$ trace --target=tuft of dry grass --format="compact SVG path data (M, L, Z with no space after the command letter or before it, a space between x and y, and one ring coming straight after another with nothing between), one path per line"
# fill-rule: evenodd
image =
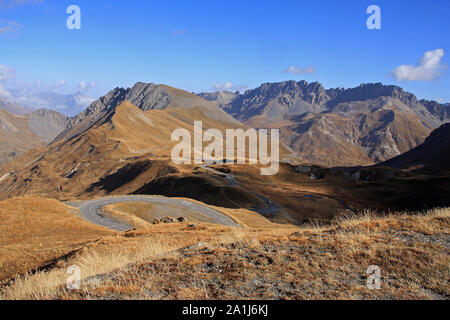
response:
M141 242L140 247L132 251L129 250L125 251L120 247L111 246L108 250L96 250L95 248L85 249L70 261L70 265L78 266L81 271L80 275L82 279L106 273L110 273L124 268L131 263L136 263L146 258L158 258L162 256L171 256L167 253L174 253L177 248L172 246L166 245L157 240L151 239ZM4 300L31 299L52 299L57 297L55 294L57 287L64 291L67 289L65 285L69 276L66 268L69 264L67 263L63 268L55 268L49 271L41 271L34 273L29 273L17 278L4 290L0 290L0 299Z

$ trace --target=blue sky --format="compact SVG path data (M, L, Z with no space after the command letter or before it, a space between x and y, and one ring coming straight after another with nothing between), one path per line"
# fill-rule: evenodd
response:
M327 88L340 86L351 87L368 82L379 82L398 85L422 98L450 102L450 70L445 70L445 65L450 63L450 0L344 1L284 1L242 0L238 1L198 0L173 1L111 0L0 0L0 65L13 69L15 82L53 84L62 83L60 90L69 92L77 90L80 82L95 83L95 87L86 90L92 97L97 97L118 86L130 86L138 81L164 83L191 91L213 91L213 84L226 84L233 89L258 86L262 83L289 80L319 81ZM438 69L433 71L431 77L412 76L410 80L398 81L391 72L401 65L416 65L426 52L442 48L443 57L438 60ZM366 27L367 7L373 3L381 8L382 30L370 30ZM81 30L68 30L66 26L66 8L74 3L81 8ZM295 69L308 69L314 73L298 74L283 72L291 67Z

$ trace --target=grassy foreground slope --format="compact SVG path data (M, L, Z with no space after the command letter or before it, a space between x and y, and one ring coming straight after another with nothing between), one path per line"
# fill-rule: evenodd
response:
M438 209L419 214L391 214L383 216L365 212L358 216L333 221L330 225L318 227L314 226L297 227L273 223L252 211L227 209L227 213L242 224L244 228L236 229L204 223L180 223L153 225L112 236L106 236L69 256L63 257L50 268L31 274L18 277L3 285L0 290L0 299L363 299L448 299L450 295L450 209ZM80 290L68 290L65 285L67 278L66 269L72 265L80 266L82 279ZM366 271L372 264L381 268L381 290L371 290L366 287L367 276Z
M51 264L54 260L84 247L88 244L106 236L110 236L115 233L108 229L91 224L78 216L76 209L67 206L58 201L31 196L12 198L0 202L0 281L19 274Z

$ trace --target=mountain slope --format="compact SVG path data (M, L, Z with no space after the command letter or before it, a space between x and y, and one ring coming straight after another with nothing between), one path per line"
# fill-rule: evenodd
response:
M28 120L30 129L36 134L43 143L49 143L55 139L63 130L65 130L70 120L70 118L56 111L44 109L40 109L33 112L28 115Z
M0 109L0 163L6 162L23 153L33 148L40 147L43 145L36 134L31 129L28 124L28 117L26 116L15 115L5 110Z
M381 165L383 165L401 169L408 169L423 172L431 173L446 172L450 171L450 124L445 124L432 132L430 136L426 139L424 143L404 154L382 163Z
M406 152L422 143L431 131L443 123L450 121L450 107L435 102L423 100L418 101L416 97L398 87L379 84L363 84L355 88L347 89L333 89L325 90L320 83L287 81L279 83L266 83L255 89L247 91L243 94L236 94L230 102L225 102L220 94L201 94L219 105L226 111L249 126L280 128L282 141L300 156L308 161L328 166L343 166L366 165L381 162Z
M40 147L50 142L61 132L66 128L69 119L58 112L43 109L35 111L29 114L23 115L16 115L4 110L0 109L0 163L4 163L33 148Z
M108 113L116 108L122 101L127 101L144 111L168 109L172 108L189 109L197 107L203 108L208 114L209 118L219 120L222 122L237 125L239 122L235 120L216 106L216 104L208 101L191 93L164 85L149 84L138 82L131 88L116 88L90 105L87 109L75 117L71 119L68 125L68 129L59 135L58 139L69 139L81 133L89 128Z

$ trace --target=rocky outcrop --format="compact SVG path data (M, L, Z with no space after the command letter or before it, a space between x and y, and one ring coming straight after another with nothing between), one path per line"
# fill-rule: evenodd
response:
M172 217L165 217L163 218L157 218L153 219L152 224L155 225L162 224L181 223L185 222L188 220L184 217L180 217L176 218Z

